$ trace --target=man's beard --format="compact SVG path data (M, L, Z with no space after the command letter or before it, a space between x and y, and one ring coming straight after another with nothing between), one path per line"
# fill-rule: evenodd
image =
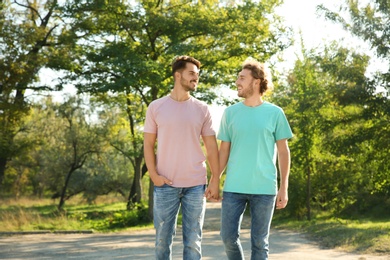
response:
M197 87L196 82L197 81L190 81L181 79L181 84L186 91L195 91ZM195 84L193 87L192 84L195 83Z
M242 89L240 93L239 91L237 94L238 96L243 98L247 98L253 95L254 93L253 85L253 81L252 81L249 87L245 88Z

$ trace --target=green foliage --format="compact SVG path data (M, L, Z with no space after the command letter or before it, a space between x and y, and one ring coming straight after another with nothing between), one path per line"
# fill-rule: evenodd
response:
M97 231L111 231L120 230L132 227L139 227L145 225L150 224L147 207L143 204L139 204L138 206L129 211L125 209L120 210L100 211L79 211L81 210L68 211L67 216L72 219L76 219L81 222L85 225Z
M70 71L69 79L74 80L81 91L86 91L91 93L112 91L119 92L124 91L135 94L141 98L143 103L147 105L153 100L168 93L172 82L170 63L175 56L185 54L194 56L202 62L202 82L207 88L218 85L231 83L233 72L246 57L253 56L262 60L267 60L274 54L288 47L290 43L288 39L289 32L273 12L279 1L264 1L260 3L248 1L238 5L223 5L216 1L205 1L200 5L195 2L178 0L165 2L145 1L127 5L114 1L107 2L97 8L95 2L72 4L67 5L65 9L67 15L74 18L76 34L86 35L79 43L80 48L75 49L75 54L79 57L73 61L80 70Z
M332 213L326 212L322 212L315 220L309 221L294 221L290 219L285 219L279 215L273 222L273 226L277 228L288 229L299 232L303 232L311 239L317 242L322 246L326 248L337 248L356 253L387 254L390 252L390 238L389 234L390 230L390 225L386 218L377 220L367 219L361 216L356 219L347 217L343 218L334 217Z
M23 155L24 152L29 149L29 142L21 142L15 140L19 134L25 131L24 127L24 121L28 115L30 107L26 94L27 90L32 91L52 90L54 88L39 83L38 75L40 70L53 62L53 59L59 58L56 54L58 46L64 46L69 44L69 42L63 42L62 37L72 31L65 27L66 22L62 19L58 8L57 1L36 1L32 3L28 1L7 1L1 4L0 15L0 109L0 129L1 133L0 140L0 186L2 186L6 168L8 163L16 156ZM61 60L66 60L67 55L62 52Z
M362 214L376 208L378 204L371 202L378 201L387 201L390 195L388 181L390 172L386 152L387 148L383 147L383 142L387 143L390 139L388 126L389 106L388 100L379 94L372 93L372 86L373 82L365 77L365 71L369 61L367 56L339 46L335 43L325 47L322 52L313 50L303 51L303 59L297 61L288 78L288 85L280 87L279 91L284 92L288 95L276 95L275 99L285 110L294 132L294 137L291 141L292 161L289 210L291 215L299 219L305 217L311 219L311 210L330 210L336 214L342 214L351 209Z
M65 230L94 230L99 232L103 232L123 230L134 228L138 229L147 226L151 227L151 223L148 217L147 207L143 204L138 204L130 211L126 210L126 202L107 204L108 203L101 204L89 205L77 203L74 200L64 207L64 211L58 211L55 205L44 203L41 199L42 204L38 206L11 204L13 205L4 204L0 209L0 220L1 226L0 231L23 231L46 230L54 231ZM34 201L35 204L39 204L39 201Z
M385 89L387 97L390 89L390 65L389 61L390 53L390 33L389 35L390 27L389 19L390 15L390 8L388 0L377 0L364 2L353 0L346 0L343 9L347 10L348 15L336 11L330 10L321 5L318 9L322 10L326 18L339 24L347 31L367 42L375 52L388 66L388 71L385 73L381 73L377 75L379 84L376 86L381 86Z
M41 197L48 194L60 198L61 192L65 186L65 182L69 171L73 170L66 189L65 200L81 192L88 201L92 203L99 194L118 193L125 197L131 180L131 175L128 170L129 164L123 160L123 155L119 153L108 144L110 140L106 138L110 129L103 124L98 124L93 121L93 109L89 110L82 100L71 99L63 104L53 103L49 97L34 105L30 116L25 123L25 127L29 131L19 135L16 140L30 140L34 145L25 150L25 154L14 157L7 170L6 181L9 185L9 193L17 196L25 194L35 195ZM110 118L115 120L119 117L114 114Z

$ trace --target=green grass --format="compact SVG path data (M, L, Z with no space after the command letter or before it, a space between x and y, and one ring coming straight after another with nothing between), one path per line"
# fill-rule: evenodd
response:
M305 233L309 239L316 241L322 246L328 248L337 248L349 252L373 254L379 254L390 255L390 220L374 220L366 218L364 219L349 219L332 217L328 214L324 214L310 221L301 221L275 217L273 224L273 228L287 229L299 232Z
M31 231L40 231L45 230L54 231L63 230L67 231L72 230L92 230L102 232L118 231L148 227L152 227L152 223L147 216L147 206L138 204L136 209L130 211L126 210L126 202L113 201L108 198L100 198L96 204L90 205L82 204L77 198L66 202L64 210L60 212L57 209L57 204L50 200L41 199L39 200L28 199L14 200L2 200L0 208L0 232Z

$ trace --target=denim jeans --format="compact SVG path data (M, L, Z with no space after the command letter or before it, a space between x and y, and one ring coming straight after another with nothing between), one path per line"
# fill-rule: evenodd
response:
M156 259L161 260L172 259L172 244L176 231L177 220L180 207L181 205L182 214L183 252L183 260L197 260L202 258L201 250L202 230L204 220L206 201L204 195L205 189L205 185L201 185L187 188L178 188L167 185L159 187L154 186L154 224L156 231L156 238L155 251Z
M225 247L225 251L229 260L236 260L245 259L240 240L240 228L246 206L249 203L251 219L251 260L264 260L268 259L269 244L268 240L271 222L274 210L276 197L275 195L263 195L223 192L221 227L221 237Z

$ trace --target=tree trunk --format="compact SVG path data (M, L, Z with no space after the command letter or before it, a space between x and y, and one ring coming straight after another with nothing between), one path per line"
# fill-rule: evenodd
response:
M61 193L60 201L58 206L58 210L61 211L64 205L65 201L65 197L67 188L71 177L73 172L75 171L73 169L69 171L66 178L64 186Z
M0 160L0 190L3 190L2 186L3 184L5 173L6 165L8 160L6 159L8 158L5 158L1 157Z
M141 201L142 195L142 184L141 186L142 175L141 164L142 166L143 155L137 157L135 161L134 177L127 204L127 209L129 210L131 209L133 204L142 202Z
M307 182L306 191L307 195L306 200L307 216L307 220L311 220L311 207L310 203L311 193L311 177L310 162L307 169Z
M150 220L153 220L153 209L154 201L153 197L154 191L154 185L153 181L149 178L149 189L148 196L149 194L148 209L148 216Z

